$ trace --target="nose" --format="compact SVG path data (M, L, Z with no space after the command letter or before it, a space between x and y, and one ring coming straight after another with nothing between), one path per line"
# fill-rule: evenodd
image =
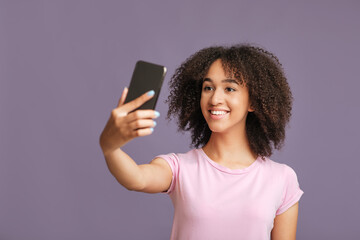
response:
M213 93L210 99L211 106L212 105L214 106L224 103L224 95L222 91L220 90L222 89L216 89Z

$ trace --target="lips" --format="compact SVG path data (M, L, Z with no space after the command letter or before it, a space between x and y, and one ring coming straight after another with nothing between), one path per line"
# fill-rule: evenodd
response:
M213 115L223 115L227 113L227 111L211 111L210 109L210 113Z
M229 112L229 111L222 109L211 109L209 110L208 110L210 114L211 119L218 120L224 118Z

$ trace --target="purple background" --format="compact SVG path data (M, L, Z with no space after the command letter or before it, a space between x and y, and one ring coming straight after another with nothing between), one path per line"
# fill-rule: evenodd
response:
M0 236L1 240L22 239L33 240L94 239L169 239L173 212L171 201L166 194L147 194L127 191L109 174L98 143L98 138L124 87L128 85L136 60L141 59L167 65L168 72L157 109L162 115L152 136L136 139L124 148L139 163L149 162L157 154L188 151L190 141L188 135L177 133L175 124L165 119L167 108L164 102L169 92L167 84L176 67L190 55L201 48L216 44L231 44L241 42L256 43L275 53L283 64L295 98L293 115L284 148L272 156L274 160L288 164L297 172L300 185L305 193L301 199L298 226L298 239L356 239L360 234L360 182L359 141L360 137L359 88L360 1L312 1L293 3L286 1L114 1L56 1L0 0Z

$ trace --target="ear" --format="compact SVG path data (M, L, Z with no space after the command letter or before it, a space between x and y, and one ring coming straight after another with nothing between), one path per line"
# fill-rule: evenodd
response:
M254 112L256 110L250 105L249 104L248 112Z

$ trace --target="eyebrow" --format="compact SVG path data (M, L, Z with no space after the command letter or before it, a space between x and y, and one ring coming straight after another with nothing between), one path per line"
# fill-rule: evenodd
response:
M233 83L239 85L239 82L237 80L233 79L225 79L220 82L225 83ZM211 82L212 84L213 80L209 78L205 78L203 81L204 82Z

